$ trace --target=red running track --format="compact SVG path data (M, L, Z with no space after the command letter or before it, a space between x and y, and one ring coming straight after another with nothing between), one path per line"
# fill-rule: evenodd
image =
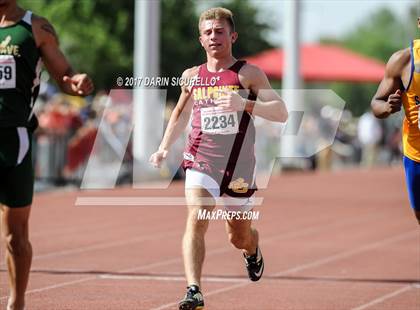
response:
M258 193L265 200L259 208L261 218L254 223L260 232L261 247L266 261L265 275L259 283L248 282L240 252L229 245L222 220L212 221L206 238L207 250L203 281L206 309L275 310L297 309L420 310L420 230L408 205L402 168L397 168L346 171L327 173L289 174L273 178L268 189ZM75 206L76 197L91 196L183 196L183 182L175 182L166 192L137 190L124 188L99 192L65 192L43 193L36 196L31 217L31 236L35 254L27 297L27 310L74 309L174 309L186 290L180 248L186 213L185 207L179 206ZM7 291L4 258L0 262L0 308L5 309Z

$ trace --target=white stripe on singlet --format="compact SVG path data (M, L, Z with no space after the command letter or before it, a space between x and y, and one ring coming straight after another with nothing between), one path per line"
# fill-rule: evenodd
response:
M32 25L32 12L28 10L25 13L25 14L22 19L25 22L30 25Z
M19 165L23 160L29 149L29 137L27 129L24 127L18 127L17 129L19 140L19 151L17 161L17 165Z

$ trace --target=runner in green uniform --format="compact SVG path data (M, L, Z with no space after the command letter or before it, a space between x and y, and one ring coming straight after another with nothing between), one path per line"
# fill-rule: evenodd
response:
M20 310L24 308L24 296L28 281L32 255L32 250L28 235L28 221L32 202L34 178L31 156L31 136L37 125L37 121L33 111L34 104L38 94L40 81L40 71L43 63L62 91L68 94L82 96L87 95L93 91L93 84L90 78L85 74L76 73L60 50L57 36L51 24L44 18L37 16L17 6L16 0L0 0L0 207L2 234L6 247L6 260L8 268L10 291L7 310Z

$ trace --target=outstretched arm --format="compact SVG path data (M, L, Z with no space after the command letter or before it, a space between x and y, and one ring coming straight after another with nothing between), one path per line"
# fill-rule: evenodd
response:
M93 91L93 83L87 74L79 73L75 72L60 49L58 37L52 25L44 18L36 16L33 16L32 21L33 31L37 45L40 50L43 62L47 70L57 83L61 90L66 93L72 95L86 96Z
M181 87L181 94L177 103L172 113L166 129L165 133L158 150L153 154L151 156L149 160L154 167L160 167L161 163L166 157L170 147L179 137L183 132L188 124L192 109L191 89L185 85ZM196 68L185 70L182 76L184 80L185 79L191 78Z

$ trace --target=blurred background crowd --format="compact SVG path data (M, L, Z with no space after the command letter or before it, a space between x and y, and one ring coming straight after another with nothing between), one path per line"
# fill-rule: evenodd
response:
M120 183L131 181L133 155L130 147L121 146L119 137L131 134L131 108L125 108L131 103L131 91L127 88L127 95L113 97L109 90L116 88L116 78L133 76L134 1L99 1L21 0L20 5L48 18L56 28L63 50L76 68L91 75L97 88L93 96L85 98L71 97L60 93L44 72L41 92L36 105L36 113L39 119L39 127L34 136L34 157L38 190L60 185L79 184L93 147L105 157L109 154L122 154L124 159L120 174ZM282 21L273 11L282 11L281 1L229 0L224 1L162 0L160 4L160 76L179 77L185 68L202 63L206 59L197 40L197 24L199 13L209 7L221 5L233 10L239 37L233 51L237 58L249 57L282 45L281 37ZM324 27L313 27L307 23L321 20L331 28L308 39L304 34L302 40L321 45L335 45L376 61L384 67L386 62L395 51L409 46L411 40L417 37L416 20L418 13L415 1L376 1L375 6L367 1L346 1L326 1L302 1L303 19L302 33L311 34L311 29ZM384 121L375 119L370 112L370 102L379 82L347 81L303 81L302 89L331 89L346 102L345 109L342 113L333 144L314 155L301 159L299 169L307 171L343 169L350 167L401 164L401 132L402 112ZM313 115L313 124L309 121L305 122L308 146L315 128L321 134L330 124L331 111L326 108ZM278 151L268 126L264 126L263 140L257 141L258 157L269 157ZM169 87L167 101L168 116L179 94L179 87ZM344 9L348 16L356 16L353 21L342 25L334 25L334 18ZM281 79L269 79L274 89L282 89ZM97 135L99 126L107 135ZM327 31L335 28L341 32L333 34Z
M83 173L94 146L96 152L100 153L101 160L107 162L106 156L111 162L117 157L124 157L119 183L132 182L132 157L130 145L126 148L122 145L119 136L132 136L131 119L131 91L127 91L126 97L109 96L106 92L98 92L95 96L87 98L73 97L53 91L42 93L38 100L37 111L39 127L34 136L33 144L37 183L39 189L52 186L71 185L79 185L83 177ZM346 109L342 112L339 126L332 145L311 156L301 158L299 169L306 171L342 169L355 166L370 167L381 165L399 165L401 161L401 133L400 129L401 115L385 121L376 119L369 110L359 116ZM258 135L256 149L258 158L267 158L266 163L278 153L279 138L274 131L270 132L270 126L259 126L258 120L256 123ZM315 131L318 135L329 131L330 121L325 106L319 113L311 117L302 124L304 133L301 137L304 146L309 147ZM167 123L174 102L168 102L166 121ZM179 141L175 151L182 152L183 142ZM181 168L176 177L183 177ZM99 126L101 126L102 134L98 135ZM174 166L178 163L167 163Z

